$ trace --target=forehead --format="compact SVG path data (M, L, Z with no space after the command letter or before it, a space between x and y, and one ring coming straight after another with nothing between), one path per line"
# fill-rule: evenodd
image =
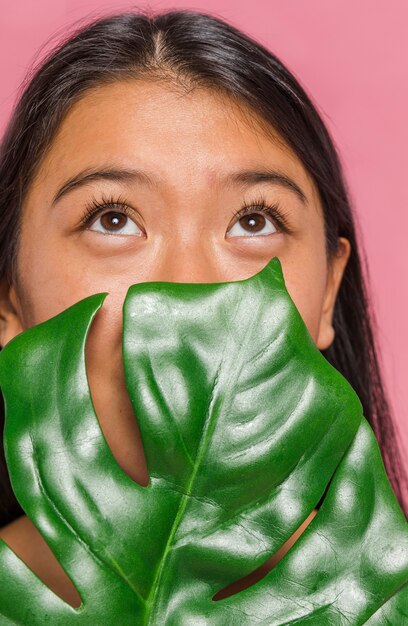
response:
M115 82L88 90L67 112L40 166L37 180L58 184L71 175L85 168L113 162L119 166L134 166L156 171L164 186L190 185L215 187L224 173L246 167L265 166L282 171L296 180L310 198L316 202L317 194L312 180L300 161L271 126L246 106L225 93L201 87L185 92L167 83L133 79Z

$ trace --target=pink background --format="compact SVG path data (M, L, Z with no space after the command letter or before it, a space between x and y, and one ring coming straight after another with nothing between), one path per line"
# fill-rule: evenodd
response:
M175 8L188 8L212 13L227 20L265 45L279 57L295 75L315 102L337 144L358 217L362 241L367 253L374 305L377 316L386 382L403 443L403 454L408 449L408 190L403 182L408 173L408 123L408 39L407 35L408 3L403 0L291 0L254 0L247 2L236 0L209 0L193 3L161 2L152 0L148 3L105 2L100 0L3 0L0 4L0 73L2 80L0 95L0 133L4 128L16 96L16 91L30 63L47 49L46 42L51 36L57 37L76 20L97 17L109 13L149 7L156 11Z

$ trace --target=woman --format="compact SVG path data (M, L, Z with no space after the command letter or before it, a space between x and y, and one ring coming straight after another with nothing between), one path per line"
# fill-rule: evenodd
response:
M94 405L104 434L120 466L136 481L146 486L148 477L140 436L125 387L121 350L122 304L129 285L144 281L217 282L241 280L256 274L274 255L280 258L287 287L316 345L329 362L346 377L357 393L378 440L391 484L404 512L402 464L381 377L372 328L372 316L363 279L351 207L337 154L324 124L301 86L273 54L222 20L192 11L174 11L156 16L128 13L100 19L81 29L53 51L29 79L4 136L0 163L0 203L3 217L0 233L1 267L1 346L19 333L50 318L92 293L110 292L91 329L87 345L87 368ZM42 538L14 498L3 459L1 470L1 537L63 598L78 607L78 594ZM229 591L242 589L278 562L315 515L320 505L264 568Z

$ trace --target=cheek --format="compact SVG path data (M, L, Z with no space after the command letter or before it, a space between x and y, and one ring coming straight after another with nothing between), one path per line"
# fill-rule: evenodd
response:
M286 273L283 265L283 271L287 290L300 314L314 342L317 343L318 336L323 304L326 280L325 263L316 264L300 266L299 269L293 268L291 272L289 268Z
M18 260L19 296L21 303L21 318L26 329L50 319L77 302L96 293L108 292L101 309L96 315L98 334L106 341L114 335L120 337L122 305L128 286L125 276L121 282L105 272L92 272L74 247L66 244L60 239L55 242L51 236L46 242L34 237L30 239L22 237Z
M108 365L113 369L120 364L122 335L122 309L129 283L126 275L122 277L114 276L103 271L99 272L87 271L83 259L60 241L55 245L50 237L48 243L39 246L38 239L36 245L29 241L22 241L21 250L25 252L19 256L18 271L20 287L17 295L21 303L20 314L24 330L50 319L77 302L96 293L108 293L101 307L94 318L88 334L86 357L88 366L97 370Z
M76 271L67 257L62 245L56 245L51 234L46 229L39 227L35 220L25 217L19 243L17 271L21 288L21 292L24 311L24 327L29 328L50 319L73 303L72 296Z
M39 324L53 317L81 298L81 286L75 278L75 273L72 268L68 268L56 258L51 262L40 253L35 255L27 255L26 262L21 262L20 268L21 283L24 307L24 324L26 328Z

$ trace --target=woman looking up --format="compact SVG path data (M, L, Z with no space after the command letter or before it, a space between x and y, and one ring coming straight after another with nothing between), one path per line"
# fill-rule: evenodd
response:
M2 347L19 333L50 318L92 293L110 292L90 329L86 352L88 376L94 404L102 430L117 461L132 479L146 486L148 474L138 427L126 390L122 360L122 304L130 284L157 281L212 283L245 279L260 271L272 257L279 256L288 290L319 350L355 389L378 440L390 481L403 508L399 452L378 364L370 310L351 209L338 157L326 127L299 83L271 52L219 19L191 11L175 11L152 17L139 13L125 13L97 20L71 35L51 53L30 78L5 133L0 154L0 204L3 218L0 229L1 325L0 342ZM75 604L78 598L75 590L35 527L14 499L3 459L1 467L1 537L60 595ZM316 509L278 555L280 559L320 507ZM276 554L264 571L277 563Z

